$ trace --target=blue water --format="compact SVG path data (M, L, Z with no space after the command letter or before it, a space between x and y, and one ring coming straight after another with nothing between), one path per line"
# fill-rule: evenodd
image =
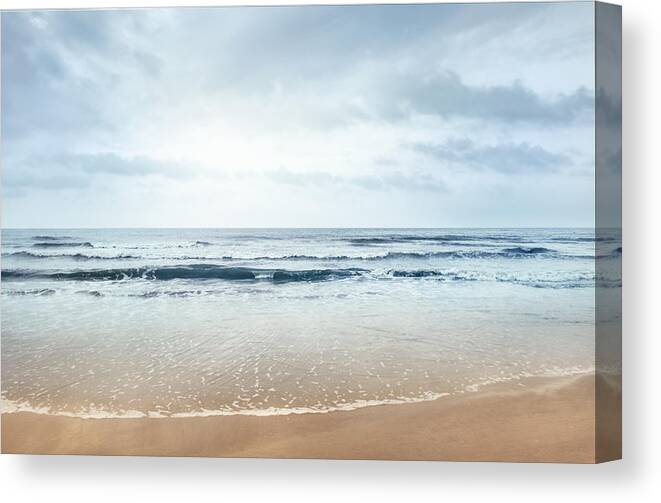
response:
M426 399L473 390L485 383L503 380L517 381L528 375L554 375L592 370L594 343L595 234L593 229L147 229L33 230L3 230L2 239L2 392L4 407L78 415L143 415L317 412L379 403ZM599 253L616 257L622 252L615 238L600 236ZM616 281L600 277L601 286L618 286Z

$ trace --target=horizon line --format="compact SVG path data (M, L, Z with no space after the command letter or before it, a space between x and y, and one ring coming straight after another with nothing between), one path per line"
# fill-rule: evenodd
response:
M128 227L116 227L112 226L94 227L7 227L1 226L0 231L7 230L33 230L37 229L50 230L132 230L160 229L167 230L195 229L206 230L262 230L266 229L281 230L290 230L294 229L307 230L334 229L359 229L384 230L415 229L424 230L447 229L470 229L474 230L487 229L597 229L597 226L487 226L483 227L471 226L455 226L421 227L410 226L398 227L366 226L347 227L337 226L323 226L317 227L303 226L299 227L285 226L229 226L223 227L203 226L195 227L180 226L172 227L160 226L146 227L142 226Z

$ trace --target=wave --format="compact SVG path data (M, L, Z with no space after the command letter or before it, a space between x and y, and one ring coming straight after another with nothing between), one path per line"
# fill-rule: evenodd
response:
M520 236L489 235L483 236L475 236L460 234L446 234L442 235L429 236L419 235L396 235L377 237L370 237L348 238L343 240L357 246L368 246L378 244L406 243L413 242L431 242L452 243L462 241L472 242L479 241L514 242L520 242L524 239Z
M172 245L172 247L181 248L196 248L201 247L212 246L213 244L212 242L198 240L192 243L183 245L183 244L176 245ZM134 247L136 248L131 248L134 249L149 249L145 247ZM169 248L169 246L165 246L164 248Z
M594 255L570 255L560 254L554 250L540 247L516 247L502 249L498 251L482 251L470 250L415 252L388 252L384 254L359 256L341 255L330 256L318 255L297 255L243 257L225 256L218 257L190 256L171 257L175 260L212 260L245 261L267 260L272 261L373 261L393 259L419 259L442 258L469 259L482 259L503 257L510 258L533 256L551 256L555 258L572 259L595 259Z
M259 269L201 264L184 266L145 267L112 269L80 270L65 272L52 272L21 270L2 270L3 279L48 279L62 281L68 280L79 281L117 281L133 279L158 280L193 279L202 280L211 279L232 281L237 280L269 280L277 283L294 282L298 281L309 282L346 278L359 275L368 271L361 269L334 269L289 271L277 269Z
M28 295L43 296L55 294L55 290L46 288L43 289L19 290L2 290L2 293L8 295L21 295L19 296Z
M45 254L23 251L2 254L2 256L31 259L43 259L58 258L79 261L106 260L160 260L183 261L193 260L202 261L228 261L239 262L262 261L324 261L328 262L351 261L371 261L405 259L411 260L440 258L455 259L523 258L528 257L549 257L563 259L588 259L601 258L606 256L580 255L569 255L561 254L551 249L540 247L514 247L512 248L504 248L498 251L463 250L449 251L411 252L389 252L377 255L308 255L302 254L247 257L237 257L229 255L219 256L189 255L149 257L149 256L124 254L111 256L102 256L79 253ZM621 254L621 248L613 250L613 255Z
M474 281L478 278L463 275L453 272L430 270L421 270L407 271L393 270L388 273L394 277L415 278L421 278L432 277L442 279L457 281Z
M381 244L404 243L408 241L408 240L401 238L353 238L351 239L347 239L346 241L356 246L369 246L375 244Z
M334 270L329 270L290 271L273 271L272 280L277 283L281 282L304 281L317 281L331 279L340 279L360 275L361 272L366 272L365 270L355 269L344 269Z
M542 247L523 247L519 246L517 247L509 248L505 248L501 251L506 254L521 255L527 255L545 253L552 253L555 251L550 249Z
M584 277L578 277L571 279L545 280L546 279L529 279L507 278L496 278L497 282L514 284L529 287L543 289L570 289L595 287L595 282L594 278Z
M504 248L499 251L465 251L461 250L455 251L415 252L389 252L384 255L364 258L367 260L392 259L421 259L438 258L461 259L478 259L501 258L547 257L563 259L594 259L595 257L591 255L570 255L560 254L556 251L551 249L540 247L514 247L512 248Z
M429 280L459 282L494 282L546 289L565 289L599 287L612 288L621 286L621 282L601 279L595 285L595 278L589 275L568 277L555 279L522 278L505 275L496 275L446 270L429 269L372 271L358 268L294 270L248 268L198 264L184 267L151 267L91 270L80 270L68 272L52 272L21 270L2 270L2 280L17 279L21 280L34 279L46 279L58 281L122 281L138 279L153 281L188 280L263 281L268 281L277 284L297 282L319 282L346 279L356 277L366 277L374 279L392 279ZM182 296L197 295L212 292L205 290L186 290L175 292L159 292L155 291L137 295L141 297L154 297L162 294ZM52 292L33 290L25 290L26 294L47 294ZM94 290L78 292L98 296L102 295ZM17 291L8 291L7 294L18 295Z
M555 242L566 243L571 243L594 242L610 242L615 241L615 238L609 237L574 237L568 236L566 237L555 237L549 238L549 241Z
M161 296L176 297L186 297L207 295L214 292L210 290L201 290L155 290L149 291L139 294L131 294L127 295L130 297L149 298L153 298Z
M346 238L345 241L355 246L370 246L384 244L427 242L443 244L453 244L467 246L488 246L497 243L522 243L530 242L530 237L518 235L485 235L481 236L461 234L445 234L432 236L418 235L396 235L373 237ZM548 238L540 236L533 241L539 242L552 242L568 244L577 243L604 242L613 242L616 238L610 237L580 236L566 236L552 237Z
M63 236L41 235L35 235L37 236L32 236L32 238L31 239L39 241L57 241L71 239L71 237L69 236Z
M45 248L68 247L82 247L91 248L94 246L89 242L72 242L48 241L43 242L39 242L32 245L32 247L39 248Z
M386 274L391 277L398 278L432 278L436 280L447 281L467 282L480 281L494 281L500 283L506 283L535 288L563 289L584 288L595 287L595 282L594 277L588 276L578 276L551 280L547 279L523 278L512 277L505 275L498 275L461 273L452 271L430 270L389 270Z
M7 253L2 254L3 256L24 258L31 259L39 259L62 258L84 261L89 260L112 260L135 259L140 259L140 256L126 255L107 256L89 255L80 253L70 254L42 254L23 251Z

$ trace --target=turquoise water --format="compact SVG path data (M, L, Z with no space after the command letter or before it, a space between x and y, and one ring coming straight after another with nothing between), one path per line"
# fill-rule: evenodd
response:
M595 235L590 229L207 229L4 230L2 237L2 407L86 416L185 415L208 414L268 414L349 409L373 404L421 400L474 390L486 383L535 375L559 375L592 371L594 362ZM600 237L599 251L617 258L622 249L614 238ZM620 286L615 279L599 278L603 287Z

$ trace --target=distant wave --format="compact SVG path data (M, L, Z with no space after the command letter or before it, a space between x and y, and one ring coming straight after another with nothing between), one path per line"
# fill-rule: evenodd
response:
M69 236L62 236L42 235L35 235L37 236L32 236L32 238L31 239L39 241L58 241L70 239L72 238Z
M503 257L506 258L514 258L536 256L551 256L554 258L594 258L593 256L585 255L565 255L559 254L554 250L541 247L514 247L512 248L504 248L498 251L477 251L473 250L465 251L461 250L455 251L415 252L389 252L382 256L373 258L393 259L400 258L412 259L439 258L474 259L483 259Z
M541 247L516 247L512 248L504 248L498 251L464 250L417 252L396 252L392 251L377 255L360 255L356 256L346 255L297 255L242 257L228 256L215 257L193 256L181 256L172 259L179 260L216 260L239 261L267 260L272 261L374 261L394 259L427 259L434 258L467 259L509 258L542 257L549 257L565 259L595 259L594 255L569 255L561 254L554 250Z
M357 246L367 246L375 244L381 244L404 243L409 241L403 238L393 238L358 238L346 239L345 241Z
M173 247L180 248L193 248L211 246L213 245L213 243L206 241L198 240L190 244L182 245L184 244L179 244L175 246L173 244ZM143 247L136 247L136 249L146 249ZM164 248L168 248L167 246Z
M38 248L45 248L66 247L82 247L91 248L94 246L89 242L71 242L48 241L44 242L39 242L32 245L33 247Z
M86 261L84 260L111 260L134 259L139 259L139 256L127 255L108 256L88 255L80 253L70 254L42 254L23 251L8 253L2 253L3 256L33 259L65 258L69 259Z
M565 237L553 237L549 239L549 241L565 243L582 242L611 242L616 240L612 237L575 237L567 236Z
M512 248L505 248L498 251L461 250L451 251L407 252L388 252L384 254L359 256L341 255L330 256L318 255L295 255L243 257L226 256L218 257L190 256L170 257L161 257L179 260L216 260L239 261L267 260L274 261L373 261L393 259L418 259L441 258L470 259L481 259L503 257L510 258L547 255L556 258L582 259L586 258L595 259L593 255L568 255L558 254L555 250L539 247L516 247Z
M292 271L276 269L274 270L237 267L229 267L217 265L197 264L186 266L173 266L86 270L80 270L68 272L52 272L21 270L2 270L3 279L23 279L38 278L56 280L91 281L101 281L105 280L116 281L132 279L159 280L190 279L244 280L268 280L278 283L301 281L310 282L345 278L358 275L367 270L355 269L333 269Z
M544 257L563 259L587 259L602 258L621 254L621 248L617 248L609 255L576 255L560 254L554 250L542 247L512 247L494 251L470 250L416 252L389 252L377 255L308 255L302 254L247 257L241 257L228 255L220 256L189 255L169 256L122 255L104 256L79 253L44 254L25 251L20 251L1 254L6 257L33 259L47 259L56 258L80 261L107 260L134 260L203 261L223 261L240 262L263 261L326 261L330 262L353 261L374 262L372 261L405 259L420 260L437 258L458 259L472 259Z
M545 253L551 253L555 251L553 250L542 247L524 247L518 246L520 247L506 248L502 249L502 253L518 255L520 254L525 255Z
M445 234L443 235L430 236L420 235L397 235L377 237L368 237L348 238L344 240L356 246L368 246L376 244L408 243L409 242L439 242L446 243L462 241L474 242L479 241L521 242L523 238L519 236L475 236L456 234Z
M343 240L355 246L370 246L384 244L411 243L420 242L431 242L469 246L469 243L479 243L485 246L489 243L523 243L530 242L530 237L515 235L485 235L481 236L458 234L445 234L432 236L418 235L398 235L371 237L347 238ZM563 243L606 242L616 241L611 237L566 236L561 237L541 238L535 241L543 241Z

